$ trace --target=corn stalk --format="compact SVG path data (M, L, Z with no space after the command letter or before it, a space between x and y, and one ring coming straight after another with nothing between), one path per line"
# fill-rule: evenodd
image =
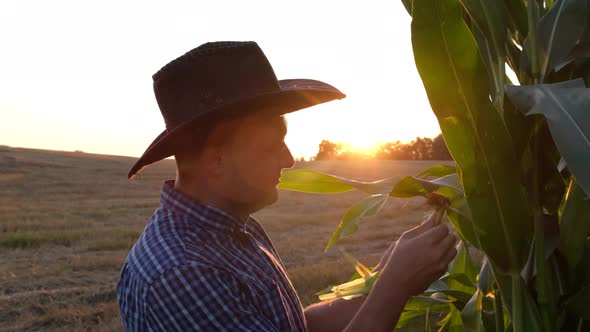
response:
M388 198L425 197L442 217L444 212L462 239L462 246L478 250L486 257L478 273L465 254L458 255L446 275L436 282L419 298L409 302L397 325L402 326L411 320L437 313L447 315L441 322L442 329L460 326L469 331L503 331L508 327L514 331L545 331L580 330L590 315L590 225L590 91L590 0L401 0L412 18L412 41L416 65L447 145L457 167L436 166L414 176L364 183L301 170L288 172L280 188L320 193L360 190L371 194L346 212L326 249L355 232L365 217L377 214ZM515 72L520 82L510 82L504 74L507 65ZM361 288L367 293L371 285L366 283Z

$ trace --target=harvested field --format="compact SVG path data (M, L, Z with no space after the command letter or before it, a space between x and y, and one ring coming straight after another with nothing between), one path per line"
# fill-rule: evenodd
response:
M159 189L163 181L174 177L174 161L168 160L147 169L135 181L127 182L126 173L136 159L122 157L1 147L0 152L0 306L0 331L26 330L93 331L122 330L114 287L127 252L142 231L148 219L159 204ZM323 249L346 209L364 195L357 192L323 196L281 191L278 202L255 215L267 230L287 267L290 276L304 304L316 302L313 293L331 284L345 281L354 271L335 247L324 253ZM429 212L421 199L391 200L379 215L366 220L355 235L342 241L339 245L368 265L375 264L384 250L405 230L414 226ZM429 161L323 161L319 162L300 162L294 167L311 169L361 180L372 180L399 175L415 174L434 163Z

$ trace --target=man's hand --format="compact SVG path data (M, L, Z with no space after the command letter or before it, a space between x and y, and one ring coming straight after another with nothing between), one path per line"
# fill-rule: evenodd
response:
M367 299L358 298L351 300L336 299L330 302L324 302L308 307L305 311L308 326L310 331L341 331L346 324L345 332L365 331L392 331L409 297L423 292L431 283L444 274L450 261L455 257L456 253L454 246L456 240L454 236L450 234L447 227L443 225L435 226L435 217L434 215L421 225L402 234L398 241L389 247L373 271L382 271Z
M456 240L445 225L435 225L435 215L432 215L426 222L402 234L398 241L388 249L375 270L380 271L380 275L367 298L344 331L350 332L355 331L392 331L409 297L421 293L433 282L446 272L449 263L457 255L454 247Z
M445 273L449 264L456 254L455 244L456 240L445 225L435 225L435 214L422 224L402 234L395 246L390 247L382 260L387 258L380 276L380 282L405 293L407 297L422 293L429 285ZM385 256L390 252L389 257Z

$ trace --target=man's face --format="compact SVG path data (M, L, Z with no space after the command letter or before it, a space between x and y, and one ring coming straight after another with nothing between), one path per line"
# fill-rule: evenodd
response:
M231 201L256 211L275 202L278 197L277 187L282 169L292 167L294 163L293 157L284 141L287 129L284 118L277 115L260 114L247 117L240 121L230 141L224 149L224 185Z

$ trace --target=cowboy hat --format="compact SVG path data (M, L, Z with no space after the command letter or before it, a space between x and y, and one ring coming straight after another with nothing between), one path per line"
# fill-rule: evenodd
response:
M153 141L131 169L128 175L130 180L144 167L175 154L187 134L196 130L211 118L220 118L232 114L246 114L271 107L280 115L336 99L345 98L344 94L332 86L321 81L306 79L297 79L277 80L273 70L265 55L255 42L213 42L201 45L167 64L153 76L154 92L166 126L165 130Z

